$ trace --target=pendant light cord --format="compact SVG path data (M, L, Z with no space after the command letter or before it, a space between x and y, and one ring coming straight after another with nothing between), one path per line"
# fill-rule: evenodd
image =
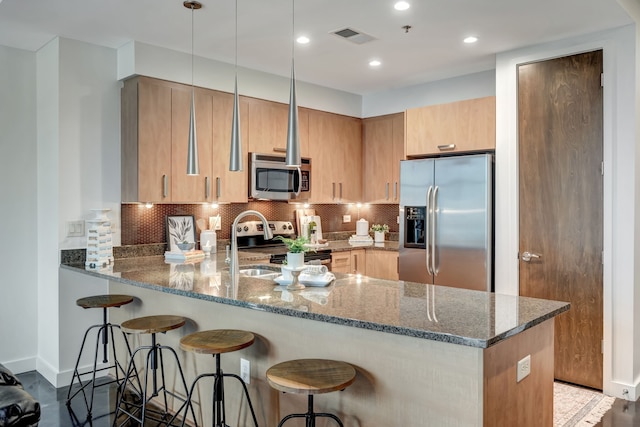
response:
M192 4L191 7L191 69L192 91L192 97L194 93L194 4Z
M292 44L291 51L292 63L294 59L295 34L295 0L292 0Z
M237 44L238 36L238 1L236 0L235 3L235 47L234 45L235 53L235 69L236 79L237 77L237 68L238 48L238 42Z

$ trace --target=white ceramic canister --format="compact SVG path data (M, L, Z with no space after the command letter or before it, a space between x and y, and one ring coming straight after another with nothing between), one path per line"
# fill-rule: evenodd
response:
M367 220L363 219L359 219L356 223L356 235L359 236L368 236L369 234L369 224Z
M216 231L212 230L203 230L200 235L200 247L202 250L205 246L209 245L211 249L211 253L217 253L217 238Z

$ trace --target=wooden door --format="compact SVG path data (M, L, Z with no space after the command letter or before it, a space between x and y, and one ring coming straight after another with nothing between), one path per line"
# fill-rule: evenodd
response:
M396 159L398 151L396 145L398 140L396 125L399 119L403 129L403 113L397 114L370 118L363 120L363 185L364 201L372 203L398 203L397 197L399 174L399 165L395 165L400 159Z
M603 189L602 166L603 156L602 50L567 57L518 66L519 174L520 294L526 296L571 302L571 309L555 319L555 378L598 389L602 388L603 363L601 345L603 334ZM527 261L524 252L534 253L534 257Z

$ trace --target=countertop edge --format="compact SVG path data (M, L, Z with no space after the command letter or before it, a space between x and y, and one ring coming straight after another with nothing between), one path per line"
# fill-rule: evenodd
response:
M138 287L176 295L219 303L293 317L319 321L334 324L364 329L453 344L481 348L487 348L569 310L570 304L566 303L537 318L496 335L488 339L471 338L447 333L428 331L355 319L331 316L326 314L312 313L286 308L254 303L233 299L170 288L150 283L137 281L123 278L109 274L103 274L98 271L88 270L79 266L60 264L60 268L74 272Z

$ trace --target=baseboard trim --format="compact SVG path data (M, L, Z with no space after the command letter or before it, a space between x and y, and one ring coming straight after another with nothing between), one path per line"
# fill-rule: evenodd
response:
M639 395L638 395L640 384L637 382L633 385L623 383L614 381L611 381L604 391L604 394L618 398L627 400L631 401L635 401L638 399Z
M6 362L1 363L14 374L18 374L22 373L36 370L37 362L36 356L31 358L28 358Z

